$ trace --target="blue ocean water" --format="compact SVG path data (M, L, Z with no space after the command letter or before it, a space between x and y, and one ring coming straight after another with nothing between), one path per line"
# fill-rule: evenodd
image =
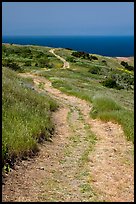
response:
M132 36L2 36L2 42L5 43L11 43L23 45L36 45L61 48L70 48L78 51L82 51L94 54L99 54L105 56L109 56L114 57L118 56L119 57L125 57L134 56L134 37Z

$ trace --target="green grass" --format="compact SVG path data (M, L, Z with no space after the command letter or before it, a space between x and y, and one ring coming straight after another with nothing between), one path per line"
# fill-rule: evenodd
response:
M122 125L124 132L128 140L132 140L130 141L134 142L134 112L132 111L130 111L122 107L118 104L112 98L104 97L106 96L97 95L95 96L94 96L92 101L93 105L93 108L91 112L91 116L94 118L99 118L102 120L106 121L110 121L117 122Z
M103 112L106 111L120 110L121 108L121 106L117 104L114 100L108 97L101 95L95 95L92 100L93 104L93 107L99 111Z
M46 69L57 68L61 68L63 67L63 63L52 54L49 52L50 48L49 47L35 46L29 46L13 45L3 44L2 47L2 65L8 67L6 62L10 60L20 67L19 73L20 72L28 72L34 70L38 70L42 68L48 68ZM42 64L41 62L42 59Z
M52 85L56 88L67 94L76 96L89 102L92 103L93 107L93 111L91 115L101 119L101 120L110 121L110 120L118 123L122 125L125 134L128 140L134 141L134 94L133 90L124 90L126 89L118 90L114 89L105 87L100 84L98 79L94 77L93 78L91 74L88 74L86 70L85 72L86 67L81 69L80 67L74 65L75 70L60 70L62 71L55 70L51 70L51 72L45 72L41 73L41 75L46 77L52 81ZM73 65L71 68L72 69Z
M42 95L31 89L33 84L30 79L22 79L13 71L9 69L4 67L2 70L2 162L3 166L6 162L11 162L17 157L24 157L32 154L38 150L37 142L39 142L52 136L54 128L50 118L51 112L56 110L57 106L56 102L46 95Z
M41 89L44 89L44 83L42 82L40 82L38 87Z

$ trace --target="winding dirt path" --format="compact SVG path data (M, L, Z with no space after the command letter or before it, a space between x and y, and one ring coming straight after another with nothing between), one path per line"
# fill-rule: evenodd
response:
M70 68L69 62L66 61L66 60L55 53L54 52L56 48L50 50L48 51L54 55L64 63L63 68L65 69L66 68Z
M28 73L26 74L20 74L24 77L32 77L35 85L35 89L39 92L46 92L57 100L60 104L59 110L53 114L52 119L55 125L55 133L52 142L46 142L40 146L41 151L39 153L35 158L24 161L9 173L8 179L3 187L3 201L29 201L49 202L53 201L58 202L79 202L90 201L129 202L134 202L134 167L132 151L133 151L133 146L131 142L127 142L124 136L121 128L118 124L114 124L110 122L106 123L98 120L92 120L89 115L92 106L85 101L72 96L69 96L52 87L51 82L35 74ZM44 89L39 89L39 83L44 83Z

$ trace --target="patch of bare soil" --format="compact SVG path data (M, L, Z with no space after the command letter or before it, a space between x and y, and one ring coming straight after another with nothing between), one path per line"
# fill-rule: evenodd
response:
M126 57L116 57L118 60L123 61L128 61L126 62L130 61L130 59Z
M100 121L94 121L95 125L92 124L92 130L96 133L98 140L94 151L90 153L89 157L90 163L89 161L90 168L92 185L100 196L99 200L100 199L111 202L130 202L134 201L134 164L132 154L133 150L131 142L127 142L124 137L123 132L120 126L116 124L109 122L105 124Z
M3 195L3 202L14 201L43 201L48 202L52 201L71 202L75 201L80 202L87 201L134 202L134 167L132 150L133 145L125 139L121 126L118 125L111 122L105 123L98 120L92 120L89 115L92 107L86 101L79 99L73 96L69 96L52 87L51 82L42 77L29 73L20 75L27 77L32 77L34 81L36 90L40 92L46 92L60 102L60 109L53 114L52 118L55 124L55 133L52 142L46 142L40 146L40 150L39 155L32 159L24 161L8 174L2 193ZM87 137L91 137L91 132L95 133L97 137L97 141L93 148L90 148L90 142ZM40 89L38 85L40 82L44 83L44 90Z

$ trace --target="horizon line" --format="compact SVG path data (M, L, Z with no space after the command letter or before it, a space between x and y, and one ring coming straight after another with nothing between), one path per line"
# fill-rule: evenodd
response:
M34 35L30 34L32 35L29 34L27 35L2 35L2 37L17 37L18 36L23 37L27 36L25 37L29 36L34 37L39 36L44 37L49 36L47 37L52 36L57 36L55 37L60 36L90 36L94 37L92 36L96 37L94 36L130 36L134 37L134 34L122 35L117 34L115 35L110 35L106 34L106 35L105 34L99 35L90 35L86 34L88 35L83 34L85 35L80 35L76 34L76 35L75 34L71 35L73 34L67 35L63 34L57 35L52 35L48 34L44 35Z

